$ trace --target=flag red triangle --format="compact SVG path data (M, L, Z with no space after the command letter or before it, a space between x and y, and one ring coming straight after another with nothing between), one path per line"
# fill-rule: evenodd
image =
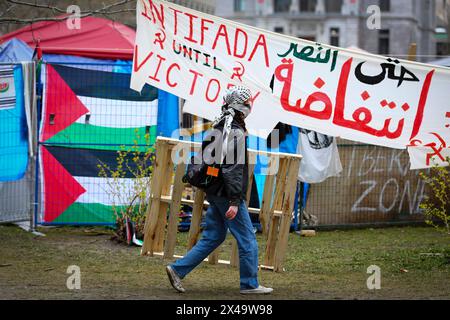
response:
M43 165L44 181L44 222L51 222L55 219L77 200L79 196L86 192L86 191L72 176L53 156L44 146L41 146L41 152Z
M76 95L51 65L47 64L46 68L47 72L46 85L46 103L43 134L42 135L42 141L46 141L75 122L77 120L83 115L89 112L89 111L78 98Z

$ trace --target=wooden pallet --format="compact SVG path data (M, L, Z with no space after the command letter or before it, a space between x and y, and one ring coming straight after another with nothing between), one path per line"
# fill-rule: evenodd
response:
M203 191L195 188L193 200L183 198L183 191L187 186L181 182L186 169L187 159L192 151L198 151L201 147L200 143L158 137L156 141L156 156L151 187L150 205L147 212L142 251L142 255L152 255L162 256L166 259L181 258L174 255L178 230L178 214L181 205L190 205L193 209L187 247L188 252L197 242L201 234L200 225L204 209L209 206ZM277 271L283 271L282 267L286 253L294 203L297 179L300 162L302 157L298 155L249 150L249 179L247 199L250 199L255 159L258 154L268 155L270 171L277 174L267 175L261 209L249 208L250 213L258 214L263 232L267 239L263 262L259 268ZM239 265L237 242L233 240L230 261L218 260L220 248L214 251L206 261L211 264L228 264L234 267Z

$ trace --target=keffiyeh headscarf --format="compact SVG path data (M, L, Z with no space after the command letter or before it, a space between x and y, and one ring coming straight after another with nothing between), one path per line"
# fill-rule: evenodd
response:
M225 94L223 98L224 100L224 104L222 107L222 112L220 116L213 122L213 127L215 127L224 120L224 127L222 136L223 140L222 147L222 160L225 158L228 145L228 140L229 134L231 130L231 125L237 111L242 112L244 119L249 115L251 110L251 106L247 104L243 104L248 100L252 98L251 91L247 88L243 86L236 86L229 89Z

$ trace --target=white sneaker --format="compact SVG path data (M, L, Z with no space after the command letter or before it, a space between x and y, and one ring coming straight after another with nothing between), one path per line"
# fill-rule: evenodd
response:
M240 290L240 293L245 295L258 294L262 294L267 295L265 294L270 294L274 291L273 290L272 288L267 288L263 286L260 285L258 288L252 289Z
M185 290L182 285L181 280L174 270L172 268L169 264L166 268L166 271L171 284L175 290L176 290L181 293L184 293L185 291Z

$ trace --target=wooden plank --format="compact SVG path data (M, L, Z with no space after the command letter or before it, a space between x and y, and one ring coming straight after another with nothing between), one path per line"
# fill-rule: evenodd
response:
M160 207L160 199L163 185L161 180L162 170L168 155L168 145L158 140L155 145L156 149L155 165L152 177L151 186L150 204L147 210L146 221L144 228L144 243L141 251L142 255L153 255L153 244L155 239L158 220L158 215Z
M267 236L268 232L269 219L272 199L273 195L273 188L276 176L274 175L268 175L265 182L261 207L261 212L259 218L261 225L263 234ZM269 161L275 161L274 158L270 158Z
M218 247L209 255L208 259L208 263L214 265L214 264L218 264L219 257L220 247Z
M184 187L184 185L181 180L185 172L186 167L186 163L182 162L183 163L178 164L176 170L174 181L174 185L170 207L169 220L167 228L167 236L164 251L164 259L171 259L174 254L178 229L178 214L180 209L181 203L182 194Z
M271 213L275 210L281 210L282 206L284 192L286 184L286 182L288 179L288 169L290 165L290 159L280 159L280 163L279 174L277 174L277 179L275 189L274 200L272 206Z
M193 206L194 204L194 200L193 200L182 198L180 203L184 205L188 205ZM173 202L172 201L171 197L167 196L161 196L160 201L164 203L167 203L171 204ZM247 208L250 214L251 213L255 214L259 214L261 213L261 209L255 208ZM281 216L282 215L282 211L280 210L275 210L273 213L273 214ZM208 207L209 205L210 204L206 201L204 201L204 206Z
M162 137L158 136L156 140L157 141L161 141L171 145L183 144L191 146L195 150L197 150L201 148L201 144L202 143L185 140L186 141L170 138ZM248 149L248 152L266 156L275 156L281 158L296 158L300 159L304 158L301 155L297 154L282 153L270 152L262 150L258 150Z
M157 251L160 252L164 250L164 241L167 222L167 214L169 207L168 203L161 203L160 208L158 214L158 219L153 251ZM161 196L170 196L170 194L172 183L172 179L174 171L174 164L172 161L171 152L172 148L169 146L167 153L168 153L164 167L162 170L163 174L161 178L162 180L162 187Z
M239 267L239 256L238 247L236 239L232 239L231 255L230 260L230 265L233 267Z
M281 220L278 238L276 245L275 254L275 272L279 272L282 271L282 267L286 254L288 244L288 240L292 219L292 214L294 207L295 196L297 181L297 177L296 173L298 174L299 163L299 159L290 159L289 167L287 177L288 175L288 180L284 188L284 197L282 208L283 213Z
M188 246L187 248L189 252L192 248L197 242L200 234L200 227L203 211L203 205L205 197L205 193L200 189L196 189L194 197L193 213L192 213L190 229L189 232Z
M254 176L254 172L256 160L256 154L252 153L249 153L249 157L248 174L248 186L246 195L247 203L247 207L249 206L252 188Z

